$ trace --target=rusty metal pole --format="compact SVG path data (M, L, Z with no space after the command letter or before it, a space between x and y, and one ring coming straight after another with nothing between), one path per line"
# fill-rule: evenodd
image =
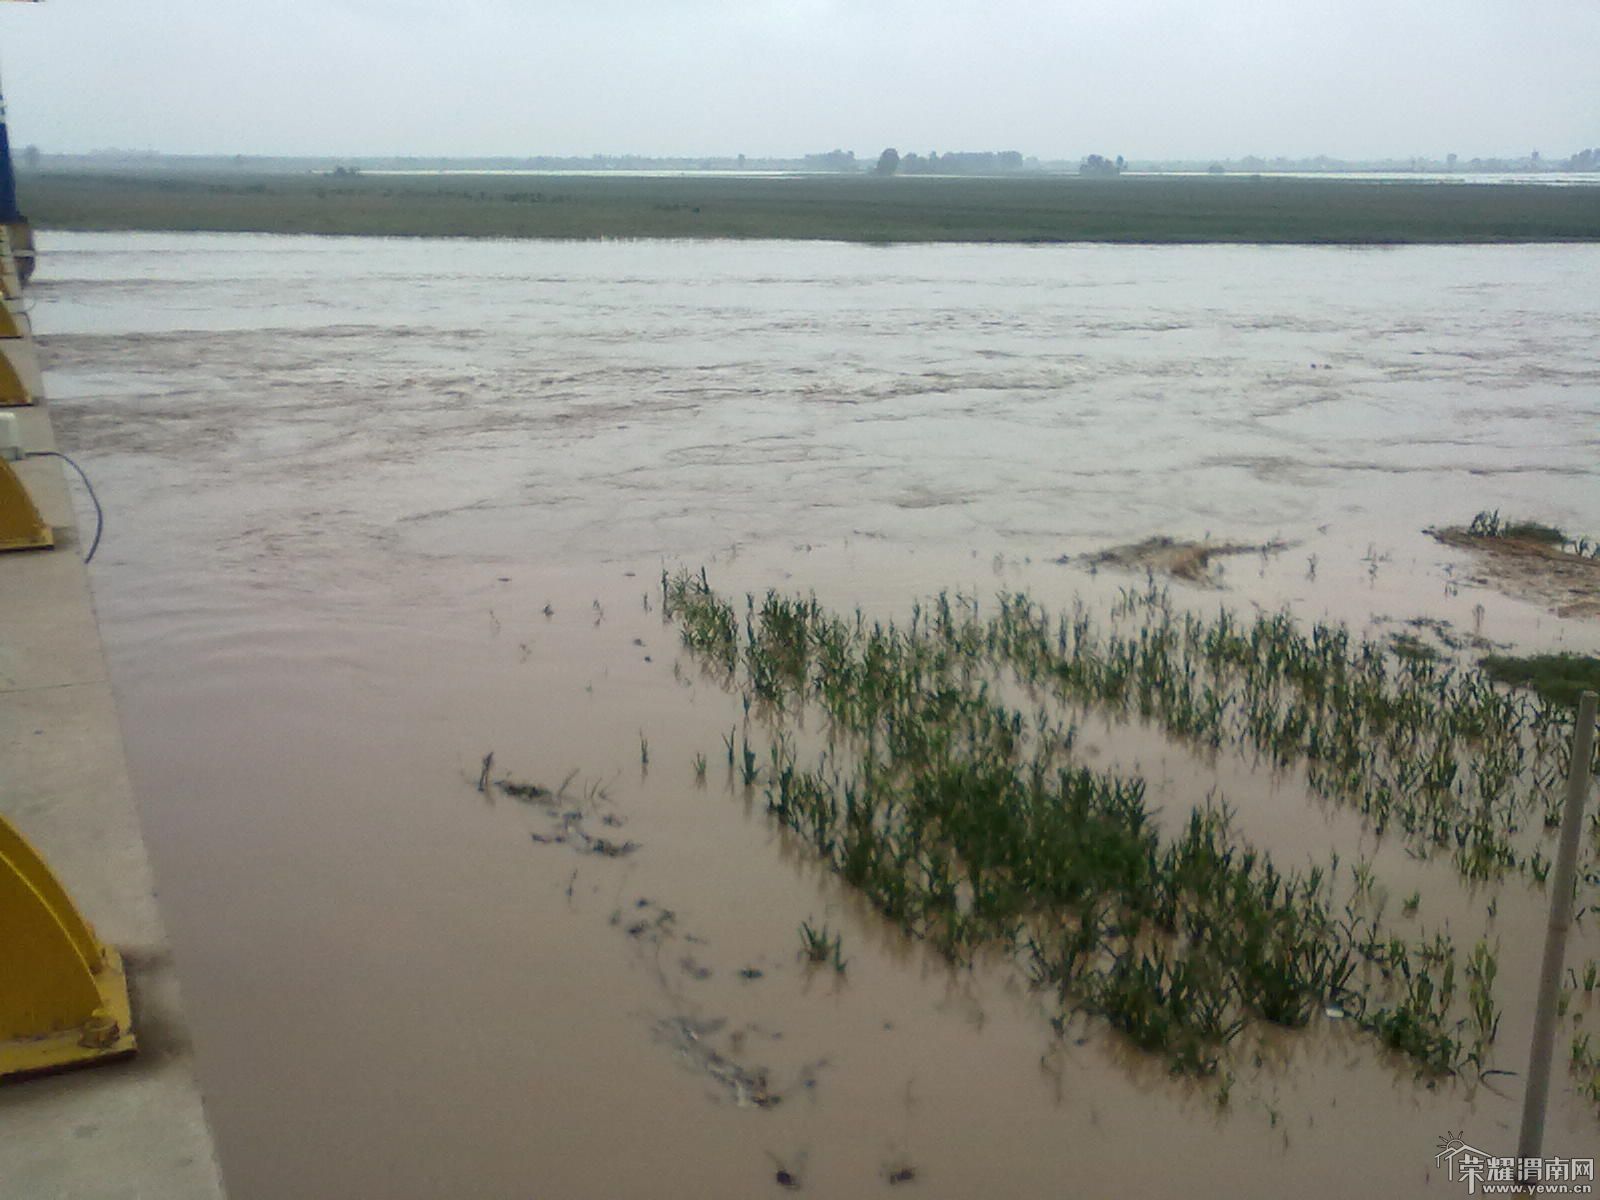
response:
M1553 890L1531 1049L1518 1150L1519 1161L1538 1158L1541 1153L1557 1007L1565 958L1566 936L1571 923L1574 900L1574 884L1585 799L1589 784L1596 722L1596 693L1586 690L1579 698L1560 843L1554 874Z

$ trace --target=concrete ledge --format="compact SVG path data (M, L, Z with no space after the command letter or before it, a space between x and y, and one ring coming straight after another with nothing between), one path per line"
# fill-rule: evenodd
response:
M171 953L155 900L63 465L55 458L33 458L17 464L19 475L58 538L55 549L0 553L0 811L37 847L101 937L122 952L127 968L140 1053L130 1061L0 1086L0 1197L34 1200L207 1200L223 1195L210 1129L206 1123ZM54 449L48 409L42 400L36 407L8 410L18 414L25 451ZM39 385L30 343L8 345L4 352Z

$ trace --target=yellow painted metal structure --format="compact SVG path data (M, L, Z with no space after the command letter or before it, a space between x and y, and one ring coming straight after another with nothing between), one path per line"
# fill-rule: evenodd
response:
M33 405L35 399L11 358L0 344L0 407L16 407Z
M0 343L26 336L10 304L21 298L21 286L13 253L13 239L8 226L0 225L0 308L5 312L0 317ZM28 406L34 403L34 397L9 354L0 344L0 407Z
M0 551L46 548L54 545L53 535L9 462L0 458ZM0 955L5 954L5 943L0 939ZM0 962L0 976L6 971L5 963Z
M11 225L0 225L0 229L4 229L4 255L0 265L0 298L7 300L20 300L22 293L22 284L14 252L11 235Z
M0 1080L128 1057L136 1051L126 979L120 955L102 944L38 853L6 819L0 816Z
M0 551L51 547L54 537L15 472L4 458L0 458ZM33 404L33 398L4 345L5 341L20 339L23 334L8 301L0 301L0 408ZM0 279L16 280L12 265L10 237L0 226ZM0 942L0 953L4 952L4 944Z

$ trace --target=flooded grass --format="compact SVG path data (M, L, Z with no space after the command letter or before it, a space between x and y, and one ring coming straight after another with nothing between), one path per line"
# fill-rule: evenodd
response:
M816 965L831 963L838 974L843 975L848 965L842 954L842 936L831 932L826 924L816 928L807 920L800 927L799 931L803 956L807 962Z
M1600 202L1592 189L1287 179L1150 177L1097 180L1071 177L886 179L829 176L656 178L321 176L239 172L25 172L18 183L23 205L40 229L114 229L530 238L773 238L892 242L1406 243L1459 243L1594 240L1600 237Z
M1469 538L1497 540L1541 546L1582 559L1600 559L1600 539L1582 535L1573 535L1560 528L1541 521L1529 519L1502 519L1499 510L1479 511L1464 530L1457 528L1445 532L1464 533Z
M1538 521L1502 519L1499 510L1477 512L1466 531L1469 536L1477 538L1499 538L1527 540L1559 546L1563 545L1569 540L1567 534L1559 528Z
M1527 656L1493 655L1485 657L1480 664L1484 673L1497 681L1511 686L1530 689L1554 704L1571 706L1576 704L1581 693L1586 690L1600 691L1600 658L1569 653Z
M903 627L828 612L813 598L747 597L742 615L701 573L662 578L663 612L678 624L684 644L773 731L766 764L759 773L769 811L906 935L926 941L956 964L998 947L1059 1000L1058 1029L1079 1013L1098 1017L1182 1075L1215 1075L1237 1035L1253 1022L1301 1029L1322 1013L1347 1017L1430 1075L1485 1067L1498 1027L1495 949L1481 940L1464 959L1444 930L1408 940L1388 928L1368 864L1352 865L1347 888L1337 856L1287 871L1244 840L1221 799L1197 803L1175 835L1162 836L1139 777L1086 768L1074 759L1075 715L1094 707L1137 716L1191 747L1248 746L1267 769L1301 768L1313 793L1359 808L1370 828L1402 836L1415 856L1447 855L1465 882L1549 871L1542 841L1563 772L1563 710L1496 690L1485 676L1422 656L1394 654L1335 625L1301 628L1287 612L1242 622L1225 608L1209 619L1177 612L1163 589L1123 590L1105 629L1082 605L1055 621L1024 595L1002 595L987 617L974 598L941 594ZM812 958L828 958L827 929L801 932ZM746 731L744 787L758 783ZM811 711L825 716L826 735L807 732Z
M1400 835L1417 858L1449 853L1463 877L1486 880L1542 860L1542 851L1518 836L1529 818L1556 810L1565 721L1561 711L1496 691L1486 677L1422 655L1388 653L1377 643L1355 640L1345 626L1317 622L1305 630L1286 612L1260 614L1246 623L1224 607L1212 619L1175 611L1165 590L1150 585L1142 591L1124 589L1110 631L1102 635L1085 609L1053 623L1024 596L1003 597L991 626L997 655L1030 684L1039 684L1067 703L1108 705L1151 722L1174 740L1212 751L1229 744L1249 747L1274 769L1300 768L1313 793L1358 810L1376 833Z

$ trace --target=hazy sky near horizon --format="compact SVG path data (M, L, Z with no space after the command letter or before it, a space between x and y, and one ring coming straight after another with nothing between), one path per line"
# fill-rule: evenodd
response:
M1241 0L1048 3L1043 0L504 0L324 0L320 3L178 0L149 5L98 0L50 0L42 4L0 4L0 60L13 144L76 152L112 148L198 153L357 155L796 155L839 147L874 156L886 145L905 151L1011 149L1049 159L1100 153L1142 159L1331 154L1337 158L1564 155L1600 142L1600 5L1590 0Z

